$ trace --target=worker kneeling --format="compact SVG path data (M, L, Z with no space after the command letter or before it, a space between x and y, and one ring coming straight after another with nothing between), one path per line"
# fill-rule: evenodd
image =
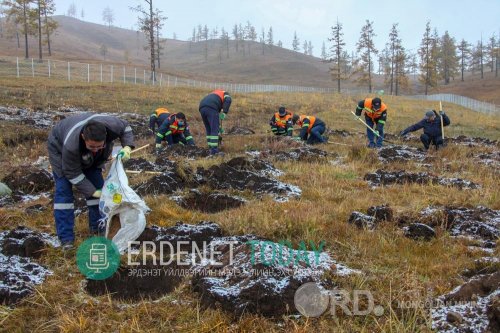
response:
M162 141L166 141L169 147L174 144L178 144L195 145L194 140L189 130L185 115L182 113L177 113L169 116L161 125L156 135L156 149L158 150L162 149Z
M284 106L280 106L279 111L274 114L270 121L271 130L275 135L286 136L292 136L293 130L293 125L292 120L293 114L287 110Z
M425 117L419 122L411 126L400 132L400 136L404 136L410 132L416 131L423 128L424 132L420 137L421 140L424 146L425 150L429 149L430 144L436 145L436 150L442 147L444 143L443 138L442 127L450 125L450 120L448 116L443 111L439 111L439 117L435 110L430 110L425 113Z
M316 117L312 116L300 115L293 115L292 120L293 125L296 124L301 127L301 131L299 136L300 140L305 141L309 144L323 143L327 141L322 135L325 131L326 127L324 122L320 119Z

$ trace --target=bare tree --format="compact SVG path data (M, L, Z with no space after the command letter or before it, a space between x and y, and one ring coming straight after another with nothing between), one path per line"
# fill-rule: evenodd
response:
M311 56L313 56L313 46L311 41L308 41L308 47L307 45L308 50L308 54Z
M293 51L298 52L299 50L299 46L300 42L297 36L296 30L294 33L294 37L292 43L292 47Z
M459 56L460 60L461 80L463 83L464 79L464 74L471 51L470 48L471 45L463 39L458 47L460 54Z
M426 25L426 29L423 38L422 38L420 47L418 51L420 58L420 66L421 74L419 80L425 87L425 95L427 95L429 87L437 87L437 61L436 56L437 42L431 34L430 20Z
M274 44L274 40L273 31L272 27L270 27L267 34L267 44L269 47L272 53L272 47Z
M163 48L160 37L160 32L163 27L164 23L164 20L168 19L166 18L168 17L163 16L161 11L157 8L154 13L153 19L153 23L154 29L156 33L156 46L157 58L158 68L160 68L160 56L162 55L161 50L162 52Z
M327 56L325 42L323 41L321 50L321 54L320 56L323 61L327 60Z
M450 84L450 78L455 76L458 72L459 63L459 59L457 55L457 48L455 44L455 39L451 37L447 31L445 31L445 34L441 37L440 42L441 42L439 62L438 63L439 67L438 68L444 81L445 85Z

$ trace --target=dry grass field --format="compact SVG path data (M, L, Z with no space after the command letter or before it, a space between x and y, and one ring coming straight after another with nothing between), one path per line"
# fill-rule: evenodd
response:
M473 261L483 256L482 252L470 250L467 240L454 238L444 231L439 231L436 238L428 242L418 242L405 237L396 223L385 223L373 231L359 229L347 223L351 211L364 211L371 206L389 204L396 214L413 214L430 205L443 205L473 207L480 205L496 210L500 209L500 189L498 185L498 168L477 163L470 155L498 150L490 147L472 147L450 144L443 150L428 153L433 157L430 168L414 161L384 164L377 157L377 152L366 148L365 136L355 134L366 130L349 113L364 96L271 93L267 94L233 94L233 104L224 127L241 126L252 128L257 134L246 136L225 136L223 148L226 156L185 162L194 167L218 164L252 149L262 150L271 148L268 121L281 103L294 112L317 116L326 122L328 128L353 133L348 137L330 136L331 141L347 145L324 144L317 147L341 158L338 163L282 161L273 164L286 174L279 179L302 188L302 196L280 204L267 197L249 202L241 208L210 214L187 210L177 205L166 196L144 198L152 210L147 219L149 225L170 226L176 222L195 223L204 220L217 222L227 234L254 234L274 240L286 239L296 244L302 240L325 241L327 249L336 260L361 271L360 275L334 278L334 283L347 290L363 289L372 291L376 303L384 308L384 316L348 316L340 314L336 319L327 313L318 319L289 316L272 319L248 313L237 318L220 309L202 309L197 295L186 282L159 301L119 302L106 296L90 297L81 288L82 277L75 264L74 253L64 253L58 248L49 249L40 261L55 273L36 288L36 292L14 307L0 306L0 330L7 332L79 332L92 330L98 332L163 332L168 331L191 332L418 332L431 331L431 320L427 309L400 309L396 302L409 299L423 301L444 294L464 282L459 273L473 266ZM120 85L105 85L24 79L11 81L2 79L0 83L0 106L13 106L41 110L56 109L63 106L99 112L136 113L147 118L153 108L163 105L175 112L185 112L198 145L204 146L203 124L197 109L199 101L208 91L186 88L166 89ZM5 176L12 167L33 162L40 156L46 155L45 138L47 133L21 124L0 122L0 177ZM466 190L436 185L409 184L372 188L363 179L364 175L379 169L419 172L428 171L443 177L459 177L481 184L481 189ZM446 129L446 137L465 136L500 140L500 116L479 113L446 103L443 107L451 119L451 126ZM407 126L421 120L426 109L438 107L437 103L410 100L400 97L387 97L382 100L389 106L386 133L396 134ZM0 208L0 229L9 230L19 225L50 233L55 232L51 208L35 215L26 214L22 209ZM77 238L79 243L88 237L85 215L77 219ZM14 147L3 144L6 139L19 139L20 144ZM143 177L130 176L133 185ZM498 243L492 256L500 256ZM154 159L152 155L142 154L145 158ZM421 143L411 142L412 146L419 147ZM149 141L142 139L137 146Z

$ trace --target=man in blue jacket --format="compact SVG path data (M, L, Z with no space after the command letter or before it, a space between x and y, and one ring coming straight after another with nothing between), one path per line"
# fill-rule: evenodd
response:
M425 117L419 122L411 126L400 132L400 135L403 136L410 132L416 131L423 128L424 132L420 137L421 140L424 146L425 150L429 149L430 144L434 144L436 146L436 150L442 147L444 143L443 140L443 136L441 128L441 121L443 121L443 126L447 126L450 124L450 120L448 116L443 111L439 111L439 116L435 110L430 110L425 113Z
M99 200L101 196L101 190L104 183L102 172L104 165L112 153L114 140L119 139L123 148L119 152L118 156L124 161L130 158L131 151L134 147L134 139L131 127L126 121L113 116L102 115L86 113L66 118L54 126L48 138L48 145L49 159L52 169L55 182L54 205L54 214L57 234L64 250L72 249L75 237L74 232L74 203L73 186L87 198L89 228L92 233L102 233L104 229L99 224L101 217L99 209Z
M229 110L232 100L228 92L221 90L215 90L203 98L200 103L199 109L206 131L207 144L210 149L210 153L213 155L219 153L218 144L219 146L219 136L220 120L224 120Z

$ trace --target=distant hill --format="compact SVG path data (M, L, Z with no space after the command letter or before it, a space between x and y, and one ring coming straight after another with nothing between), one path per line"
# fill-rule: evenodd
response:
M229 52L221 40L212 40L194 43L169 39L165 39L163 45L163 54L160 58L160 71L174 75L211 82L220 82L294 85L336 88L336 83L332 81L329 72L329 64L323 62L318 58L275 46L270 49L267 45L262 55L262 45L256 42L246 41L238 45L238 53L234 39L229 41ZM52 58L86 62L109 62L149 68L149 56L144 48L147 43L143 34L133 30L107 26L83 21L67 16L54 16L60 26L52 40ZM447 86L441 85L429 93L450 93L466 96L500 105L500 78L495 78L494 73L486 72L484 81L480 79L478 74L468 74L465 83L458 78ZM17 48L17 39L4 36L0 41L0 55L24 56L23 41L21 35L21 47ZM385 89L382 76L374 75L374 90ZM30 38L30 56L37 58L37 40ZM342 82L342 89L367 89L357 86L352 80ZM413 94L422 93L422 86L410 75L413 85ZM101 45L108 47L105 60L101 54ZM209 56L205 59L205 47Z

